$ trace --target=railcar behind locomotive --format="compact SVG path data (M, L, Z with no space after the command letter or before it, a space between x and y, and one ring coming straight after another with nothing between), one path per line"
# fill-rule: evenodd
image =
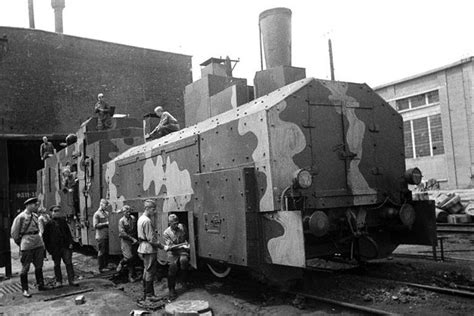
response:
M83 173L79 178L79 191L91 193L91 186L98 190L93 200L96 204L101 196L107 198L115 211L127 204L140 212L146 199L156 199L159 212L154 220L160 234L167 226L168 213L176 213L188 227L192 264L208 263L213 267L227 267L220 275L225 276L231 266L245 267L272 277L293 277L319 259L348 259L367 260L387 257L400 243L432 245L436 238L434 202L427 200L414 200L408 186L422 180L419 169L405 170L402 116L365 84L305 78L305 69L291 66L290 9L278 8L263 12L260 16L261 37L267 69L256 73L254 93L245 80L233 77L229 59L212 58L202 64L202 78L186 87L185 98L186 128L149 142L115 139L124 146L115 146L115 154L89 163L92 144L82 142L86 149L79 167ZM85 209L78 214L81 235L91 240L91 228L84 213L91 214L92 204L82 203ZM88 175L88 165L94 165L94 175ZM167 254L160 252L158 257L163 261ZM101 152L101 145L96 145L95 153ZM48 177L44 168L40 177ZM92 177L97 183L87 184Z

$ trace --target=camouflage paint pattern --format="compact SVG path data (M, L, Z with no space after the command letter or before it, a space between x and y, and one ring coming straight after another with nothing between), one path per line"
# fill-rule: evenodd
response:
M75 240L80 242L84 245L95 245L94 231L92 227L92 215L98 207L99 201L102 196L100 188L102 179L101 174L102 163L108 161L127 149L143 143L142 132L138 121L131 119L114 119L114 125L118 129L96 132L96 119L92 118L83 123L76 133L77 141L61 150L45 161L45 168L37 174L41 176L38 195L41 206L47 208L55 204L60 205L65 212ZM78 182L77 192L63 192L61 171L67 166L77 168L76 175ZM74 205L75 198L78 202L77 210Z

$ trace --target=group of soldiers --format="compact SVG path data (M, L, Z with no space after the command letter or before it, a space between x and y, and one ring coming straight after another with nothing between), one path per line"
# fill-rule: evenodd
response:
M157 254L159 249L166 251L169 266L167 274L169 297L172 301L176 296L176 280L178 271L181 271L183 287L187 285L187 276L189 265L189 244L187 240L187 231L184 225L180 223L177 214L169 215L168 220L169 226L163 233L164 244L160 242L152 220L156 213L157 204L154 200L149 199L144 201L143 213L138 220L132 214L132 208L126 204L121 209L123 215L118 224L118 230L121 243L122 258L116 268L118 273L124 269L128 269L128 280L132 282L136 281L135 268L138 256L143 263L143 299L153 300L157 299L154 290L154 282L157 277L158 267ZM93 225L96 230L96 237L98 249L98 258L99 272L107 271L109 235L109 215L108 208L109 204L106 199L101 199L99 208L93 218Z
M168 112L163 110L164 109L160 106L155 107L153 116L159 118L160 120L156 127L150 132L145 135L145 140L151 140L159 138L164 136L175 131L178 131L180 127L176 118ZM111 106L106 102L104 100L104 96L101 92L98 95L98 100L94 107L94 111L97 115L98 119L97 130L104 130L112 128L112 119L115 108Z
M151 301L158 300L154 291L154 282L157 277L158 269L157 253L159 248L166 251L169 265L167 278L170 301L176 298L176 282L178 271L181 271L183 287L187 286L187 276L189 265L189 246L186 227L180 223L177 215L173 214L168 216L169 226L163 233L164 243L160 242L152 220L156 213L157 204L154 200L149 199L144 202L144 211L137 221L130 206L126 205L121 209L123 215L118 224L119 235L121 242L122 259L117 266L117 272L128 269L128 281L133 282L137 280L135 270L139 257L143 263L143 299ZM25 208L14 220L11 229L11 236L20 248L22 268L20 275L23 297L31 297L28 285L28 272L32 262L35 268L36 283L39 291L48 289L45 285L42 271L46 250L51 254L54 264L56 287L62 286L63 279L60 265L62 260L66 267L69 286L76 286L74 272L72 263L73 239L70 229L60 206L56 205L50 207L51 218L43 210L38 217L39 205L37 198L31 198L24 202ZM93 225L96 231L96 239L98 251L98 268L100 273L108 271L109 221L109 202L105 199L101 199L99 208L93 215Z
M38 199L35 197L24 201L25 209L15 217L11 229L11 235L20 250L20 259L22 266L20 273L20 278L23 296L30 298L28 282L28 273L32 262L35 268L36 283L39 291L43 291L47 289L44 283L43 273L42 268L46 253L45 249L50 253L54 262L54 268L56 283L57 287L62 286L62 274L60 264L62 259L66 267L69 285L72 286L77 286L74 280L74 271L72 263L72 258L73 240L71 232L59 205L50 206L51 219L44 214L38 217Z
M160 119L156 127L144 136L147 141L159 138L180 129L178 121L175 117L168 112L163 110L163 107L159 106L154 108L154 112L152 116ZM97 130L104 130L111 129L113 126L112 118L115 111L115 107L109 105L104 99L103 93L98 93L98 100L94 107L94 112L97 116ZM43 136L43 141L40 146L40 157L42 161L54 155L55 151L54 145L50 142L46 136ZM68 145L73 142L68 141L68 138L75 137L75 134L70 134L66 139L66 144Z
M169 215L169 227L163 232L164 244L159 242L155 228L151 219L156 214L156 203L152 200L145 200L144 205L144 212L137 221L133 215L130 206L126 205L122 208L123 216L119 222L119 233L123 258L117 266L117 272L127 267L129 282L135 282L135 268L138 256L143 262L144 268L143 277L144 299L155 299L153 283L157 275L157 249L166 250L169 264L168 275L169 298L173 300L176 296L175 288L177 271L181 270L183 274L183 280L187 280L187 272L189 264L189 246L184 225L179 223L178 217L174 214ZM42 271L43 263L46 258L46 250L51 254L54 264L56 286L62 286L61 259L65 263L70 286L76 286L72 261L73 238L65 217L59 205L49 207L49 214L45 209L40 210L37 198L31 198L24 202L25 210L17 215L11 227L11 235L20 248L22 268L20 275L22 289L24 297L31 297L28 286L27 275L32 262L34 266L37 286L39 291L46 290ZM109 220L108 201L102 198L98 210L94 213L93 222L98 251L98 268L100 273L107 271L107 267L109 248ZM160 105L154 109L154 116L160 119L158 125L149 133L144 136L146 140L156 139L178 130L179 126L178 121L168 112L164 111ZM97 130L106 130L112 128L112 119L115 108L108 105L104 100L104 95L100 92L94 108L98 118ZM64 193L72 192L77 179L68 165L62 172ZM55 148L45 135L40 148L40 158L45 160L55 154Z

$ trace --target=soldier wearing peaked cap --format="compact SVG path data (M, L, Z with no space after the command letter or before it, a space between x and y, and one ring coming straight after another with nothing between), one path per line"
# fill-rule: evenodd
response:
M140 242L138 250L139 257L143 260L144 265L143 280L144 295L143 299L153 301L157 299L155 295L153 282L156 275L157 255L158 248L163 249L164 247L158 240L156 231L152 221L153 216L156 214L156 203L152 200L146 200L144 203L144 213L139 217L137 226L138 238Z
M138 243L137 230L136 226L137 222L136 218L131 214L132 210L130 206L126 205L122 208L123 215L118 224L119 235L121 242L121 249L123 257L118 266L117 267L117 272L121 272L123 267L127 267L128 271L128 278L130 282L134 282L135 280L133 276L134 274Z
M49 208L53 219L46 223L44 229L43 238L46 248L53 258L54 264L54 269L56 281L56 286L62 286L62 274L60 265L62 260L65 265L69 283L72 287L77 285L74 281L74 271L72 261L72 256L73 240L71 232L67 223L61 211L61 206L55 205Z
M35 267L35 274L37 286L40 291L45 290L43 275L44 244L40 235L39 234L39 228L38 217L36 213L38 208L38 201L36 197L28 199L24 202L25 210L19 214L14 220L11 229L11 235L15 242L20 247L20 251L22 267L20 274L20 278L23 294L26 297L31 297L28 287L28 273L31 262Z
M189 266L189 244L187 240L187 231L184 225L180 223L177 214L170 214L168 218L169 226L164 232L163 235L165 242L169 265L168 274L168 279L169 299L173 299L176 298L176 293L175 288L178 271L179 269L182 274L182 282L184 287L187 287L187 277Z

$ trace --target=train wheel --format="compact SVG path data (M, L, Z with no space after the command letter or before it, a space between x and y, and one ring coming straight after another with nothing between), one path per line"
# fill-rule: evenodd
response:
M226 264L222 263L212 262L214 263L207 263L207 267L208 267L212 274L218 278L223 278L227 277L230 273L231 271L231 267Z

